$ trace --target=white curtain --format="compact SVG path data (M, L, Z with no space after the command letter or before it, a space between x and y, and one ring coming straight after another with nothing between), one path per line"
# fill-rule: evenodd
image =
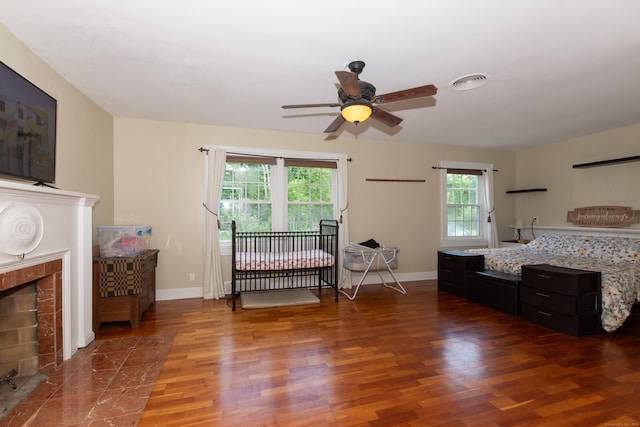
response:
M348 178L348 161L346 157L342 157L338 159L337 166L338 180L339 186L338 191L340 216L339 219L339 255L338 266L340 273L339 278L339 282L343 288L352 289L351 275L351 271L346 269L342 268L342 258L343 248L349 244L349 219Z
M485 204L487 212L487 238L488 248L495 248L499 247L497 228L497 223L495 211L493 180L494 182L493 164L483 171L485 186Z
M205 219L204 223L205 243L205 259L204 272L203 299L219 299L225 297L220 257L219 226L219 201L221 196L226 160L226 150L217 148L210 148L205 157L206 164L205 173L205 190L204 199Z

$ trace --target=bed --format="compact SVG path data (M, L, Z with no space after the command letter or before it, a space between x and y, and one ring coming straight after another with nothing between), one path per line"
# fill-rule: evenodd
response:
M236 301L242 292L271 291L283 289L316 288L320 291L324 286L333 289L336 303L338 299L338 222L334 220L322 220L319 224L319 231L295 232L237 232L235 220L232 224L232 310L236 310Z
M635 301L640 301L640 239L620 237L576 235L562 235L548 234L537 238L525 245L494 249L472 249L467 251L484 255L484 269L517 275L521 275L521 266L528 264L543 264L601 272L602 313L601 318L603 329L610 333L621 326L630 314Z

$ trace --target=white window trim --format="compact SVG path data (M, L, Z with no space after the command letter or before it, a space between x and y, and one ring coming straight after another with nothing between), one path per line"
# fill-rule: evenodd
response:
M441 221L440 225L441 235L440 243L441 247L478 247L487 246L488 242L487 235L488 230L486 225L487 217L486 209L482 208L480 214L480 237L451 237L446 235L447 225L447 193L446 182L447 169L466 169L485 170L492 167L492 164L473 162L447 161L440 161L441 173ZM479 195L480 205L484 206L484 178L479 189Z
M336 160L345 159L349 156L345 153L311 152L304 151L273 149L256 148L248 147L225 146L205 145L203 149L223 149L228 153L240 155L273 157L278 158L280 162L282 158L293 158L315 160ZM231 242L220 242L220 247L221 255L231 256ZM334 169L332 177L334 183L332 189L337 199L338 195L337 173ZM334 204L334 217L337 218L340 216L338 199Z

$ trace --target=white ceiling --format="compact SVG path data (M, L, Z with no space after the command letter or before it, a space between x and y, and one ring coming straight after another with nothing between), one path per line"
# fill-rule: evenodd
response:
M75 86L114 116L209 124L238 127L322 134L339 112L338 108L283 110L280 105L337 102L335 70L343 70L351 60L364 60L367 65L360 77L376 86L378 94L434 83L440 89L434 97L386 104L384 108L405 120L393 129L371 119L357 126L347 123L337 132L337 136L398 141L512 149L551 142L640 122L640 0L429 0L365 1L235 0L1 0L0 22ZM473 73L488 73L489 83L471 91L454 91L448 84L457 77Z

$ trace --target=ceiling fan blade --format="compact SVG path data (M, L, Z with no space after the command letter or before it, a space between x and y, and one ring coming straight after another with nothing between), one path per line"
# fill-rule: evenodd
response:
M339 114L333 122L325 129L324 133L332 133L338 130L340 127L345 121L345 120L342 115L343 114Z
M376 106L375 106L372 113L371 118L375 119L385 124L390 127L394 127L403 121L403 119L388 112Z
M350 98L355 99L360 99L362 96L360 88L358 84L358 77L356 73L345 71L336 71L335 73L338 79L343 90Z
M339 103L320 103L318 104L305 104L283 105L282 108L284 109L303 108L307 108L328 107L337 107L342 105Z
M435 95L437 92L437 88L433 85L427 85L413 88L385 94L376 96L372 100L372 102L379 103L385 103L398 101L411 99Z

